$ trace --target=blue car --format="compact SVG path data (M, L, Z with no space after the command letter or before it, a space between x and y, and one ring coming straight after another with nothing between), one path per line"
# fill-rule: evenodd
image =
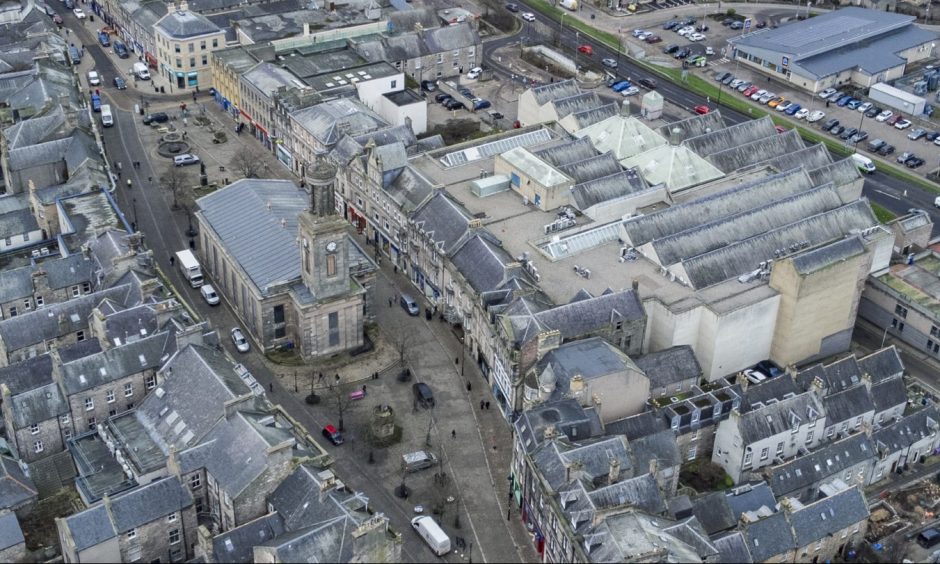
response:
M837 102L837 106L841 107L845 107L853 98L848 95L846 95L840 98L839 98Z
M626 81L627 80L623 80L613 84L611 88L615 92L621 92L625 90L631 86L630 82Z
M793 104L783 112L786 114L792 116L796 114L801 108L802 107L798 104Z
M862 104L862 101L858 99L853 99L848 102L846 106L848 109L855 110Z

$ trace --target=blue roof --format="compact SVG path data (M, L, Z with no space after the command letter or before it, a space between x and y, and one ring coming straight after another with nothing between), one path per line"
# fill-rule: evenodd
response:
M912 25L870 41L862 45L855 45L800 60L796 66L817 77L829 76L854 67L860 68L868 74L876 74L906 63L907 61L896 53L933 41L937 36L934 32Z

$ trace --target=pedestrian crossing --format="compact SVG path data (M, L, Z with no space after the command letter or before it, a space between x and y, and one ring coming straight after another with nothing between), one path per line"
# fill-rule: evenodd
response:
M730 62L730 60L726 57L721 57L723 58L712 61L711 62L712 65L717 65L724 64Z

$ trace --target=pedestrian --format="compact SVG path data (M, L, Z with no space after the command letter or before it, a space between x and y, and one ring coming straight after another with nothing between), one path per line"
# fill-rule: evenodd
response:
M273 382L272 382L270 383L269 384L269 392L273 393Z
M148 176L148 183L152 183L152 176Z
M394 273L397 274L398 272L398 268L397 263L394 267Z
M456 430L454 430L456 429L452 430L452 438L455 439L456 439Z
M195 240L192 238L190 238L189 243L190 250L195 250Z
M389 297L388 300L388 304L389 308L392 308L393 306L393 298Z
M472 384L468 381L466 385L466 388L469 393L472 389Z
M120 171L122 170L122 164L119 160L117 163L116 161L116 166L119 172Z
M482 398L480 401L480 409L483 410L485 409L485 402Z
M192 96L194 103L196 100L196 96L197 96L195 91L193 93L192 91Z
M367 387L364 383L362 386L362 391L365 396L367 389Z
M170 262L171 266L174 266L175 264L175 255L171 255L170 258Z
M455 357L455 365L459 365L459 357Z
M488 410L490 409L490 403L491 402L487 401L485 403L485 409Z

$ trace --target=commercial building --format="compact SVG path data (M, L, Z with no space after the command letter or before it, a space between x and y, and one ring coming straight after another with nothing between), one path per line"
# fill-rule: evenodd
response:
M764 29L729 40L734 60L767 74L774 78L813 92L850 83L863 87L892 80L903 75L908 64L932 56L936 33L914 25L915 17L901 14L854 7L848 7L772 29Z
M170 12L154 24L154 33L156 45L158 72L179 90L203 88L207 90L210 85L210 75L209 58L212 51L225 46L225 32L202 15L187 10L187 4L184 0L178 10Z

